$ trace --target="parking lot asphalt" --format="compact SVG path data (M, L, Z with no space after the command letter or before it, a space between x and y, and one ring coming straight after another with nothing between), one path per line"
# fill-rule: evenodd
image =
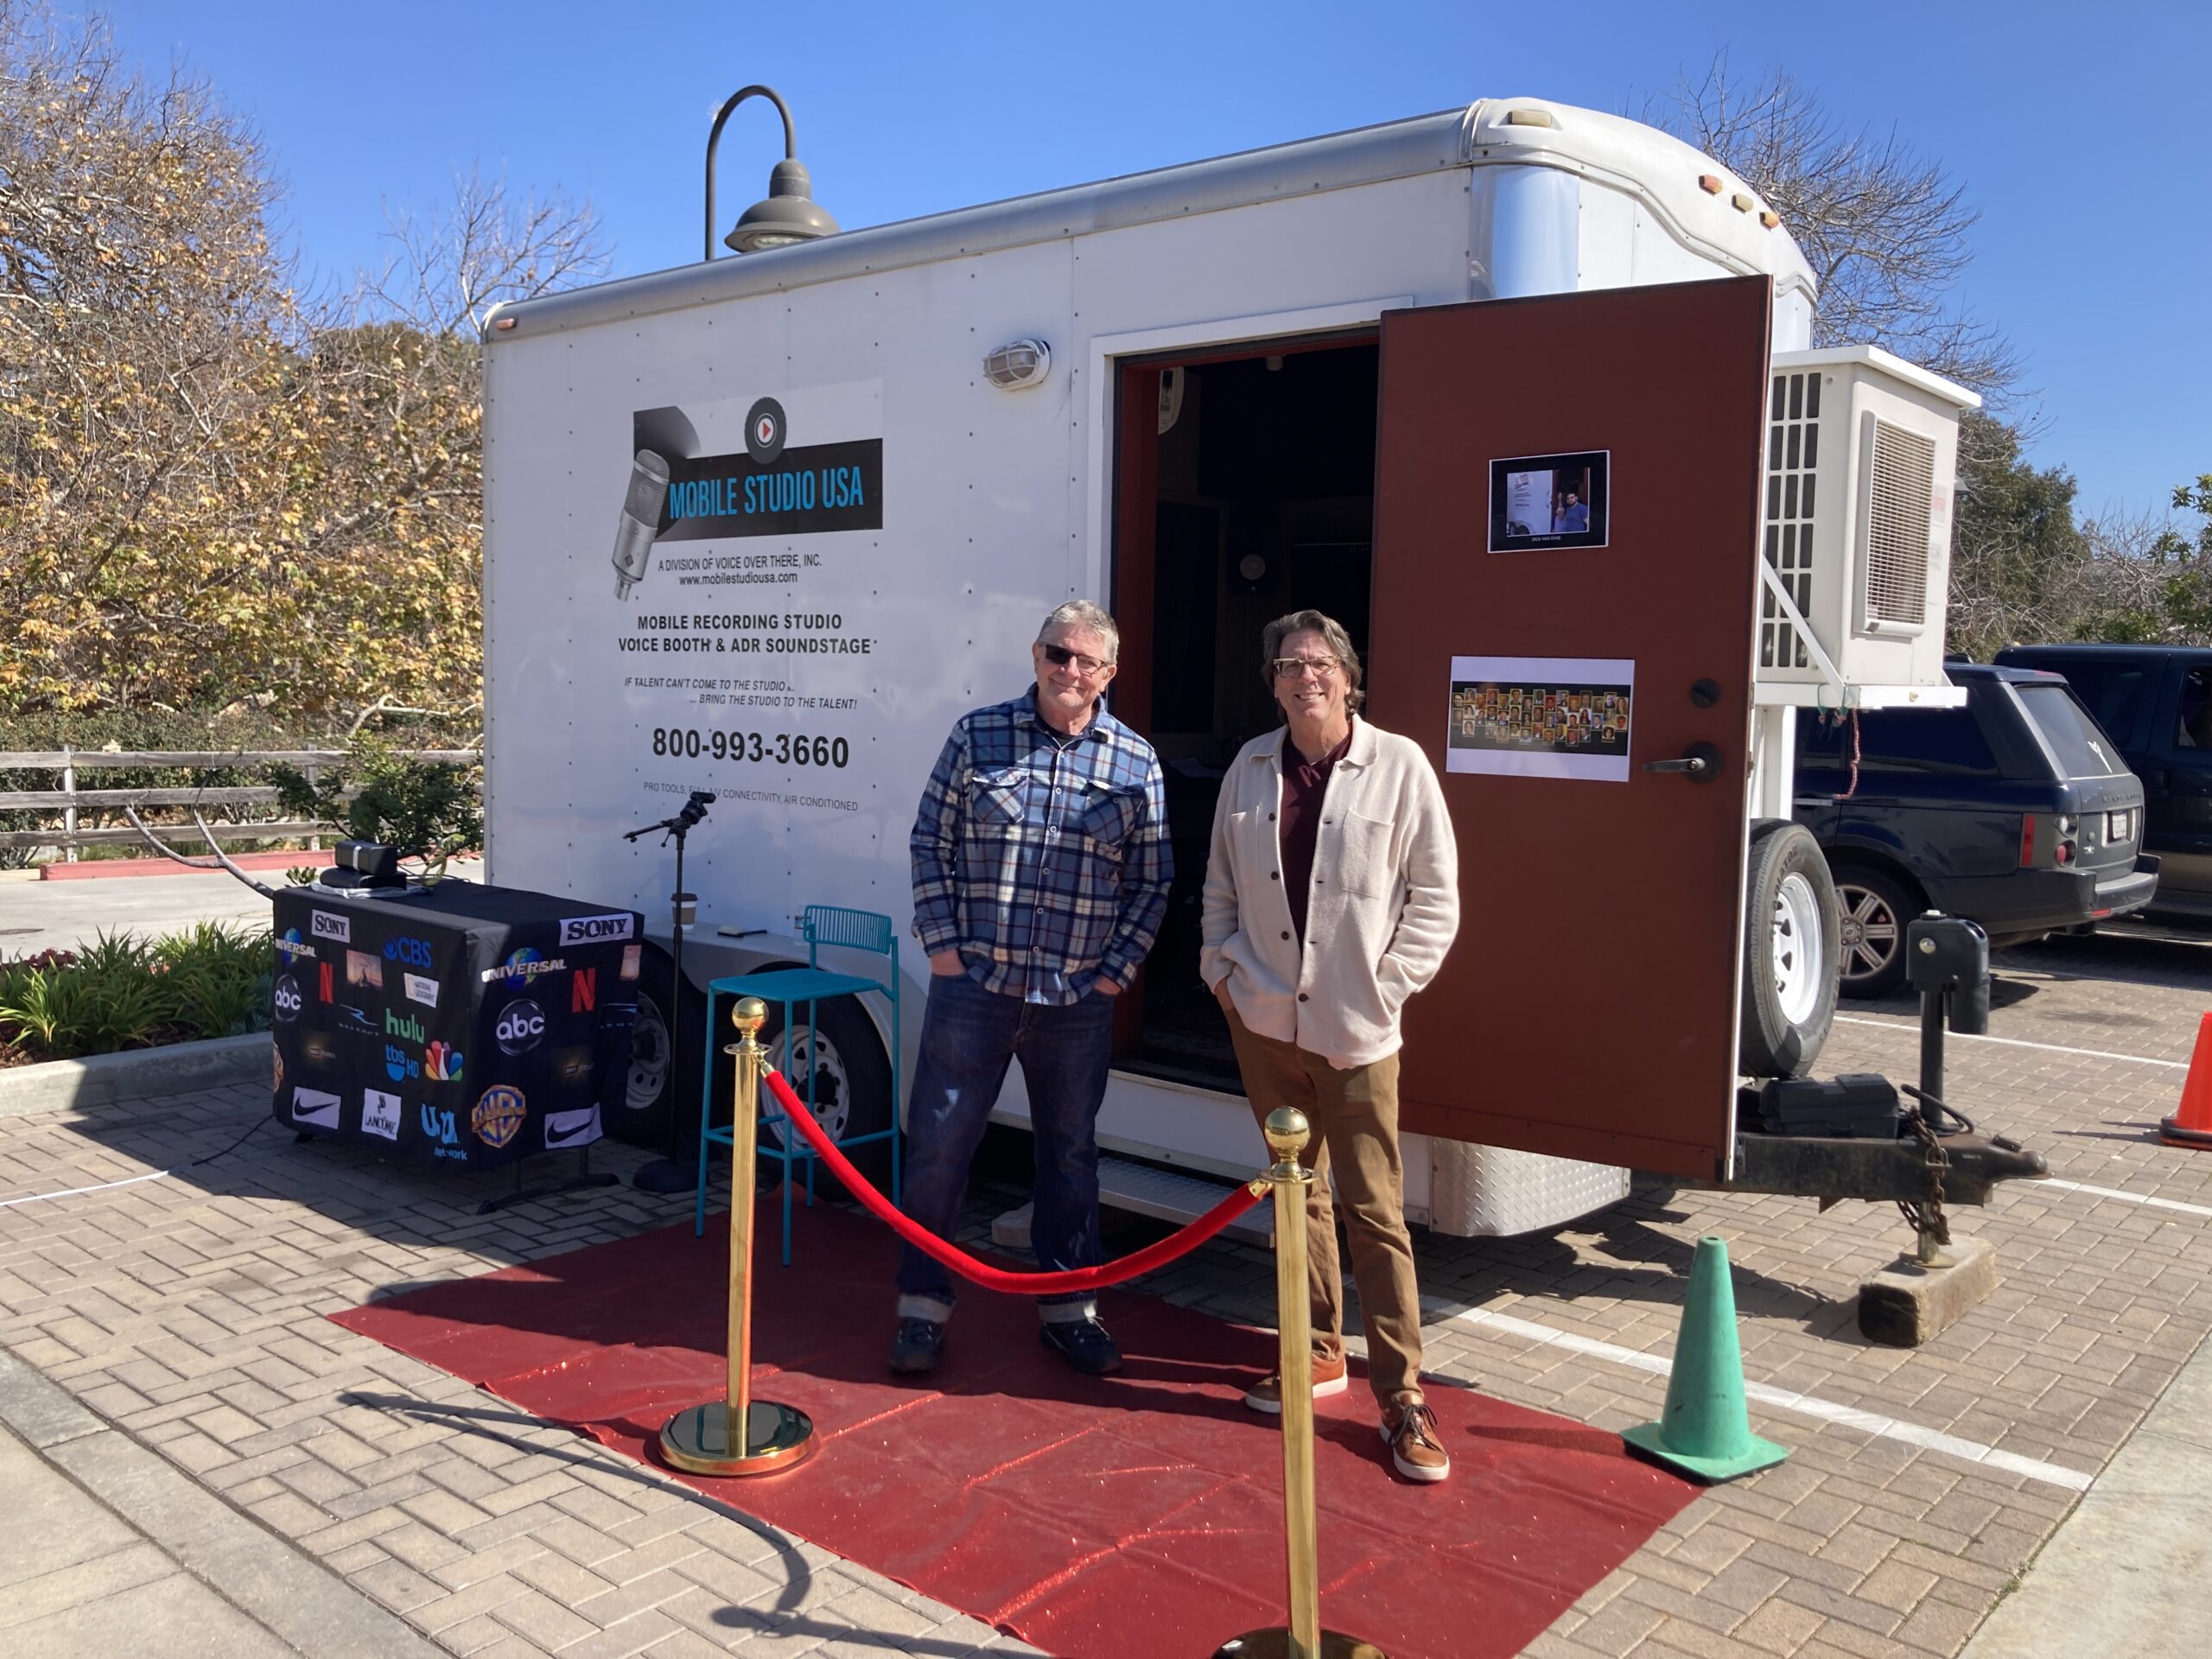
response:
M268 925L270 902L222 871L188 872L175 874L41 882L29 871L0 873L0 960L34 955L48 949L77 949L103 932L151 937L181 931L202 920L236 925ZM480 860L454 861L454 874L477 880ZM283 885L283 871L259 871L257 879L272 887ZM301 853L302 864L319 862L326 856Z
M1954 1226L1996 1247L1997 1293L1921 1350L1875 1347L1856 1332L1856 1284L1911 1243L1891 1207L1642 1186L1629 1202L1553 1232L1510 1240L1420 1239L1431 1370L1612 1431L1658 1415L1694 1240L1710 1233L1729 1241L1754 1430L1792 1449L1782 1466L1702 1495L1526 1650L1535 1656L1958 1654L1999 1603L2057 1585L2060 1610L2077 1612L2100 1581L2117 1599L2144 1592L2120 1573L2057 1575L2129 1525L2187 1525L2195 1511L2143 1497L2138 1465L2190 1435L2203 1365L2175 1387L2212 1328L2212 1156L2160 1146L2155 1125L2177 1105L2201 1015L2212 1006L2212 938L2135 928L2008 951L1998 960L1990 1036L1953 1039L1948 1097L1982 1125L2044 1153L2055 1179L2005 1185L1986 1209L1955 1209ZM0 1122L0 1201L170 1170L169 1178L0 1211L0 1341L84 1405L454 1653L996 1653L1008 1640L815 1548L686 1498L563 1430L525 1424L486 1434L502 1404L322 1319L387 1287L474 1273L677 1220L682 1204L619 1189L474 1214L499 1177L426 1178L342 1147L295 1147L271 1130L201 1170L188 1167L266 1113L265 1094L247 1088ZM1272 1260L1255 1246L1214 1243L1142 1287L1228 1317L1272 1323ZM1846 1007L1819 1069L1916 1076L1916 1009L1905 997ZM2206 1629L2212 1598L2202 1575L2160 1592L2183 1597L2177 1630ZM978 1188L967 1220L974 1237L1019 1195ZM2159 1653L2159 1645L2075 1647L2056 1622L2041 1651ZM1125 1220L1116 1251L1150 1235Z

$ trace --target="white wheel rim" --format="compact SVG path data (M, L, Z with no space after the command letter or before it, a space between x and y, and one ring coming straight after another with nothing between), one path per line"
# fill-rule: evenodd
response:
M807 1025L798 1024L781 1037L770 1047L770 1060L802 1101L805 1101L810 1065L816 1069L813 1116L833 1141L842 1140L852 1120L850 1075L835 1044ZM780 1148L780 1125L765 1125L768 1139Z
M668 1086L671 1054L667 1028L661 1011L652 996L640 996L632 1035L632 1058L626 1090L626 1107L632 1111L651 1109Z
M1777 998L1783 1018L1793 1027L1804 1025L1818 1005L1825 976L1820 907L1813 886L1804 875L1792 872L1783 879L1777 893L1772 931L1773 969Z
M1847 886L1839 886L1842 925L1842 976L1848 981L1859 981L1880 971L1892 961L1899 947L1901 931L1895 911L1878 894L1868 888Z

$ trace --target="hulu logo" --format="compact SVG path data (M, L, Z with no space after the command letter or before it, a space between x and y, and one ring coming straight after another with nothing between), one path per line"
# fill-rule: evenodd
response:
M385 1016L385 1028L386 1035L399 1038L419 1045L424 1041L424 1031L417 1020L411 1016L401 1017L386 1009Z

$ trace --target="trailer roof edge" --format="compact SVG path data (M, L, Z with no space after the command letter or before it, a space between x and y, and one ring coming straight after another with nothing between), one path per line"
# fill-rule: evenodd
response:
M486 344L627 319L1093 232L1250 206L1485 163L1563 167L1619 181L1618 160L1627 135L1697 157L1689 145L1638 124L1541 99L1481 99L1467 106L839 233L812 243L681 266L497 307L483 320ZM1752 262L1811 289L1810 272L1784 233L1785 259ZM1567 120L1516 125L1509 113L1538 110Z

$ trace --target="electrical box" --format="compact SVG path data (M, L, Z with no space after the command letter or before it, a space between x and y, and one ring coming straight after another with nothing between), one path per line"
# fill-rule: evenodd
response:
M1959 418L1981 401L1975 394L1873 346L1853 346L1775 353L1771 366L1761 550L1764 564L1756 675L1767 700L1833 706L1893 700L1862 691L1947 687L1942 662Z

